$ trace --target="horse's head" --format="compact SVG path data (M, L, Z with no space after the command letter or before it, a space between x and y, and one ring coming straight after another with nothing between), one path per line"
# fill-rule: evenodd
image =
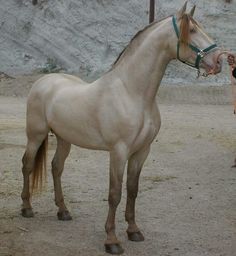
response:
M172 24L176 33L177 39L175 46L176 57L181 61L197 69L203 68L207 74L215 74L220 72L222 64L222 59L218 57L220 53L219 49L212 39L207 35L197 21L193 19L193 15L195 10L195 5L189 13L186 13L186 9L187 1L182 8L178 11L177 15L172 17Z

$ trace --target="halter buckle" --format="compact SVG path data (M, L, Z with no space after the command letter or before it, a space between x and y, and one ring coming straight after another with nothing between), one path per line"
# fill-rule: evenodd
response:
M205 56L205 52L202 50L201 50L196 54L202 58Z

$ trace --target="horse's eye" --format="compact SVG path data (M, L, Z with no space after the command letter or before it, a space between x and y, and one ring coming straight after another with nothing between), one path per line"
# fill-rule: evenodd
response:
M195 28L191 28L190 31L190 33L195 33L196 32Z

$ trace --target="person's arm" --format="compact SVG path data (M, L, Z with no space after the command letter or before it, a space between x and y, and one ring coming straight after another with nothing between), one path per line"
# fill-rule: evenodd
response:
M232 74L235 79L236 77L236 67L232 70Z
M235 55L231 54L229 54L227 60L229 65L233 68L232 73L233 77L236 78L236 59Z

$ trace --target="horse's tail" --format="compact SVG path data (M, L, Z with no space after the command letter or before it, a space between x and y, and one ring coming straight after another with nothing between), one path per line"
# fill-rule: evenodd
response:
M31 174L31 192L38 191L42 191L43 186L43 182L46 181L47 173L46 165L47 163L47 157L48 139L48 134L40 146L37 152L35 159L34 166L33 170Z

